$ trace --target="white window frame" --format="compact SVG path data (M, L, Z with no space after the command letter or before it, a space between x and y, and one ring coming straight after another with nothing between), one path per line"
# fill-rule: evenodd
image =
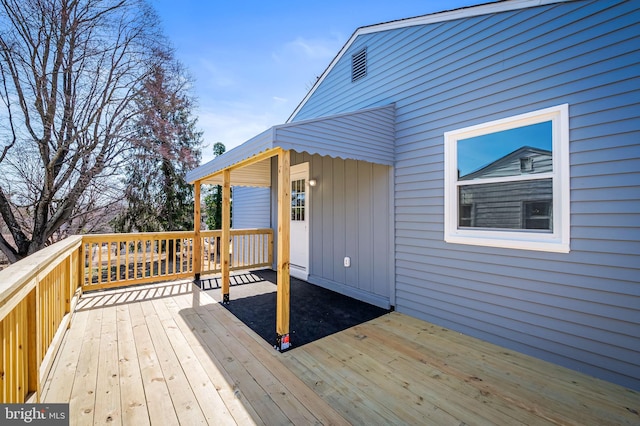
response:
M570 252L570 196L569 121L568 103L451 131L444 133L445 169L444 219L445 225L444 240L449 243L556 252L566 253ZM539 123L552 121L552 161L553 171L549 173L529 174L506 178L482 178L481 183L490 183L523 180L552 178L553 232L537 232L530 230L507 230L462 228L458 226L458 185L468 185L470 181L458 181L457 152L457 142L460 140Z

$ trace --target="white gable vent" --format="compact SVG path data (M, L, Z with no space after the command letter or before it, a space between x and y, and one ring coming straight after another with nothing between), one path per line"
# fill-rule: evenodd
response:
M367 54L366 47L357 52L352 55L352 83L366 76L367 72Z

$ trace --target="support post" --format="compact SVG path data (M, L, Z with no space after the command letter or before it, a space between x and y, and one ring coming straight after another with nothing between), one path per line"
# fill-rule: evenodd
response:
M194 184L194 230L193 253L193 269L197 285L200 286L200 277L202 269L202 251L200 231L201 225L201 181L196 181Z
M222 228L220 245L221 243L221 257L222 291L223 304L229 304L230 272L230 222L231 218L230 209L230 170L226 168L223 172L222 199Z
M277 290L276 323L277 341L276 348L280 351L287 350L290 346L289 334L290 306L290 230L291 198L290 192L291 188L290 177L290 151L281 150L278 154L278 202L277 209L278 213L277 248Z

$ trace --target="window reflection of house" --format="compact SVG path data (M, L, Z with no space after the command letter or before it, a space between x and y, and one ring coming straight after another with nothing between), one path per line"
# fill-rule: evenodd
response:
M523 146L512 152L475 171L459 177L459 180L471 180L509 176L516 176L525 173L546 173L552 171L552 155L551 151L527 146Z
M542 179L544 180L521 181L506 183L496 183L477 185L459 186L460 215L459 226L464 227L507 229L541 229L551 230L552 192L552 179ZM542 211L546 212L546 220L542 221Z
M552 230L552 201L553 195L551 179L537 179L535 180L515 180L511 182L488 183L459 186L459 227L491 228L502 229L521 229ZM473 172L459 177L457 181L470 181L509 176L517 177L524 174L552 172L552 155L550 151L525 146Z

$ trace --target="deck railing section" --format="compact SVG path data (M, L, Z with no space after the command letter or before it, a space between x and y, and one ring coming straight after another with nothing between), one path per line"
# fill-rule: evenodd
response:
M83 238L83 256L85 267L84 291L184 278L194 275L193 253L194 249L194 232L164 232L158 233L115 234L88 235ZM259 229L230 230L230 270L235 270L271 266L273 258L273 230L269 228ZM221 272L221 230L201 231L201 274Z
M83 257L85 264L85 277L83 285L84 291L161 281L177 279L193 275L193 264L192 257L194 232L179 232L114 234L100 234L83 236Z
M261 228L257 229L232 229L230 232L230 270L237 270L262 267L270 267L273 263L273 230L269 228ZM221 271L220 256L220 247L221 230L214 230L212 231L201 231L202 263L202 273L217 273Z
M81 271L80 253L82 237L69 238L46 248L0 271L0 341L2 345L0 365L0 401L4 403L19 403L39 400L40 385L46 378L65 331L70 323L73 310L79 294Z
M161 233L116 234L73 236L48 247L0 271L0 403L39 402L40 388L46 378L65 331L71 323L76 301L84 291L173 280L194 275L194 232L166 232ZM271 266L273 258L273 231L269 229L251 229L247 230L231 230L230 270ZM201 231L201 273L220 272L220 243L221 231Z

